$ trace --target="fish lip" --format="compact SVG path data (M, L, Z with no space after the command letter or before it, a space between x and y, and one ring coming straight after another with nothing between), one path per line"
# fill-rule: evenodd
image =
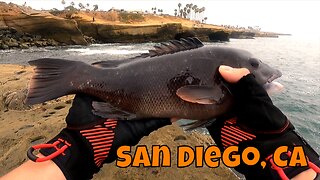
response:
M278 72L272 75L272 76L267 79L267 82L270 83L274 80L282 76L282 73L280 71L276 71Z

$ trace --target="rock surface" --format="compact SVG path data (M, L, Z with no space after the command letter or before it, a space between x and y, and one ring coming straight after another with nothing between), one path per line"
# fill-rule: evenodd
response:
M7 108L9 110L26 110L31 109L31 106L25 105L24 100L26 99L27 93L27 89L22 89L24 90L20 90L11 92L10 91L3 94L3 98L4 108Z
M52 39L59 43L64 44L70 44L87 45L88 43L85 39L83 35L77 26L77 22L74 20L65 19L57 17L49 13L27 10L17 5L11 3L7 4L3 2L0 2L0 27L8 36L8 31L14 34L11 35L18 38L22 38L23 41L29 42L32 40L37 41L33 43L38 46L58 45L53 41L44 39ZM19 47L22 41L21 41L13 37L4 43L9 47ZM21 47L26 47L29 45L25 44ZM35 39L33 36L39 37ZM23 40L24 35L26 35ZM5 46L3 49L7 48Z
M258 36L269 37L277 37L277 34L271 33L255 32L225 28L221 26L200 23L200 22L178 17L167 15L159 15L140 13L120 12L112 11L108 12L100 11L81 11L76 9L59 11L60 10L42 11L37 11L27 7L15 5L11 3L7 4L0 1L0 30L0 49L23 48L27 48L33 46L39 47L44 46L71 45L87 45L91 43L132 43L155 42L161 42L174 39L174 38L194 36L198 37L201 41L228 41L229 38L253 38Z
M159 42L174 39L179 34L186 32L190 32L204 41L208 41L208 34L215 31L213 25L204 27L196 26L197 22L171 16L158 16L116 12L103 12L95 13L79 11L38 11L10 3L11 4L0 3L0 27L2 30L0 34L4 34L0 38L0 49L23 48L27 48L33 46L46 46L69 45L86 45L92 43L128 43ZM95 21L91 19L96 16Z
M12 108L17 110L7 109L3 104L2 100L0 104L0 142L1 146L0 151L0 177L27 160L26 153L29 147L33 145L46 142L52 138L62 130L66 126L65 119L71 105L71 100L74 96L69 96L57 101L53 100L41 105L32 107L30 110L18 110L12 106ZM215 144L210 137L196 132L188 133L185 132L175 124L173 125L164 127L144 138L140 141L139 145L146 145L150 151L153 145L166 145L171 149L172 167L138 167L118 168L115 163L109 164L105 164L99 173L94 176L93 180L108 179L112 180L119 179L157 179L161 180L174 179L211 179L230 180L237 179L230 170L221 164L219 168L210 168L206 166L198 168L193 164L185 168L178 168L176 164L177 150L177 146L182 145L187 145L193 147L201 145L205 147ZM0 68L0 96L7 93L6 97L11 96L13 100L20 93L14 93L26 88L28 82L32 73L32 68L29 66L25 66L2 64Z
M30 47L38 47L53 46L57 46L62 44L52 39L47 39L43 38L39 35L32 35L28 33L18 32L15 28L11 27L0 27L0 49L5 49L3 50L17 48L26 49Z

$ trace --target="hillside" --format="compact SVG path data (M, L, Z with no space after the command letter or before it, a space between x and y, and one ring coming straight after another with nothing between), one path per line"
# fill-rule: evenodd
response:
M12 3L8 4L0 2L0 39L0 49L21 48L27 48L33 46L46 46L69 45L86 45L92 43L106 43L121 42L132 43L151 42L158 42L190 36L197 36L203 41L226 41L230 38L252 38L256 36L277 36L273 33L255 32L251 32L202 23L178 17L167 15L160 15L121 11L81 11L77 9L60 11L56 10L48 11L38 11L28 7L19 6Z

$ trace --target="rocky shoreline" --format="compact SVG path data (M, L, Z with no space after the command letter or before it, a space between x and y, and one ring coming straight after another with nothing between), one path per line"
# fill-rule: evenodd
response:
M50 46L54 47L59 46L65 46L69 44L59 42L53 39L44 38L40 35L34 35L27 33L22 32L18 32L15 28L11 27L0 27L0 50L17 49L27 49L33 47L46 47ZM91 37L85 36L84 37L84 38L89 44L96 43L96 40Z
M67 96L35 106L26 106L22 104L25 98L27 85L32 74L32 67L8 64L2 64L0 67L0 105L0 142L1 146L0 151L0 177L27 160L26 153L29 147L33 145L46 142L56 135L66 126L65 119L71 105L73 96ZM162 180L173 179L206 179L237 180L236 176L226 167L221 162L219 167L215 168L210 168L206 166L197 168L194 163L188 167L182 168L177 168L177 146L186 145L191 147L200 146L206 147L214 144L213 140L209 136L194 132L185 132L176 124L164 127L144 138L140 141L139 145L146 145L151 154L152 145L166 145L171 149L172 167L135 167L119 168L114 163L110 164L105 164L99 173L95 175L93 179L97 180L102 179L158 179Z
M70 45L87 45L93 43L132 43L155 42L162 42L187 36L196 36L201 40L215 42L227 41L231 38L245 39L257 37L277 37L276 33L256 32L250 32L243 30L232 29L214 25L204 24L186 19L181 18L168 15L139 14L118 12L108 12L102 11L98 12L82 11L39 11L16 5L12 3L7 4L0 1L0 49L23 49L31 47L59 46ZM96 17L94 22L91 17ZM126 18L123 19L124 13Z
M38 47L55 46L64 45L52 39L49 39L43 38L39 35L32 35L28 33L24 33L18 32L15 28L5 27L0 27L0 49L6 50L7 49L13 49L17 48L22 49L26 49L32 47Z

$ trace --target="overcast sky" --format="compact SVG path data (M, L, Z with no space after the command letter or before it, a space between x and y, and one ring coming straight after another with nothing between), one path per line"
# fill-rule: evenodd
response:
M295 0L291 1L287 0L271 0L267 1L253 0L249 0L245 1L241 0L197 0L195 1L179 0L106 0L73 0L77 6L79 2L84 4L89 3L90 5L97 4L101 10L108 10L113 7L118 9L135 10L151 10L152 7L162 8L165 13L174 15L174 9L178 9L177 3L182 3L183 7L188 3L196 4L200 7L206 7L205 16L208 17L207 23L221 25L220 24L246 26L260 26L265 31L271 31L284 33L301 34L306 33L311 34L315 33L320 34L320 1L315 0L311 1L303 0ZM22 4L27 1L27 5L37 9L53 9L51 8L63 9L63 5L61 4L61 0L1 0L7 2L13 2L17 4ZM65 0L66 4L70 4L71 0Z

